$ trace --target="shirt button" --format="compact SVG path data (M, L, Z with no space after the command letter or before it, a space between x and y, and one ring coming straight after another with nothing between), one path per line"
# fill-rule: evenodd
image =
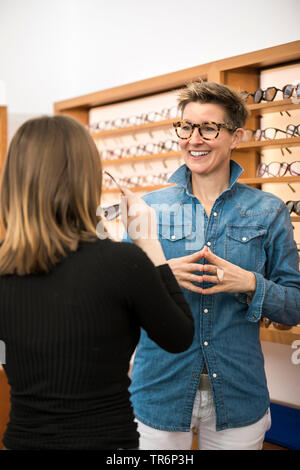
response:
M211 246L211 242L208 241L207 244L207 246Z
M243 242L247 241L247 237L242 237L242 241L245 241Z
M177 237L174 235L172 235L171 238L173 240Z
M208 342L206 340L204 343L205 346L208 346Z
M217 217L218 213L217 215L217 212L214 212L213 215L215 217Z
M212 374L213 378L216 378L218 376L216 375L218 374L214 373Z
M204 310L204 313L208 313L208 309L206 307Z

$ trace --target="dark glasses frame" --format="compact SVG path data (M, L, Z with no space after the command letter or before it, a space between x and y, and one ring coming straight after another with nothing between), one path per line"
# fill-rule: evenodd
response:
M296 215L300 216L300 201L292 201L290 200L285 203L288 209L290 214L293 212L297 214Z
M298 172L294 171L292 174L291 168L295 163L299 164L299 170L300 168L300 161L295 161L291 163L283 162L271 162L267 164L266 163L262 163L258 166L256 175L260 177L261 177L265 174L268 174L269 176L276 177L281 177L285 176L288 171L293 176L300 176L300 171ZM273 164L277 164L278 168L278 170L277 174L274 174L269 172L269 167ZM281 171L283 168L283 172Z
M295 125L293 124L288 124L286 127L286 132L288 133L292 132L292 137L296 136L300 136L300 124Z
M195 128L197 128L200 135L204 140L209 140L207 141L215 140L219 135L221 128L224 128L230 131L230 132L234 132L237 128L232 128L226 124L224 123L217 123L213 121L207 121L200 124L193 124L190 122L186 120L182 120L173 123L173 126L175 129L176 134L180 139L185 140L191 138ZM216 125L217 129L217 134L215 137L211 138L207 138L202 135L201 128L208 124L211 124ZM186 124L185 123L191 126L191 132L189 136L187 137L181 137L178 132L178 128L182 127L182 124Z
M298 97L300 97L300 82L296 85L288 84L281 89L274 86L265 89L259 88L253 93L245 91L242 91L241 94L246 96L247 100L251 95L255 104L259 104L262 100L269 102L274 100L278 92L282 92L283 96L283 99L289 99L292 95L295 89Z

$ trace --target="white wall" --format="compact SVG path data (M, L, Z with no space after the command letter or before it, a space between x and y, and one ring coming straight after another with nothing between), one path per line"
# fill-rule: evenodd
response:
M300 0L256 0L246 1L234 0L209 2L202 0L187 2L179 0L0 0L0 79L6 82L9 113L20 115L21 120L27 115L53 112L53 102L80 95L228 57L292 41L299 39Z

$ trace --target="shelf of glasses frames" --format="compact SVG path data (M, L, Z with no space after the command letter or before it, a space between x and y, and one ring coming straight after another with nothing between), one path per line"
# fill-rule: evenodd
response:
M165 120L145 123L134 126L127 127L123 127L96 132L94 131L90 132L91 136L96 139L99 138L114 137L130 133L135 133L154 130L154 129L164 127L171 127L176 119L169 119Z
M266 327L262 325L260 329L260 340L265 341L276 343L285 344L291 346L294 340L300 339L300 325L294 326L289 329L279 329L274 327L272 323L270 326Z
M280 100L255 104L249 104L248 107L251 112L252 115L260 115L273 113L278 112L282 112L295 109L300 109L300 103L294 103L291 98L290 99Z
M106 166L122 164L139 162L143 161L152 160L159 159L157 160L162 160L174 157L179 157L181 156L181 152L177 151L171 151L173 152L168 152L156 154L151 154L136 156L128 157L113 159L106 160L102 160L102 166Z
M133 192L142 192L146 193L152 191L154 191L160 189L169 187L175 185L173 184L161 184L163 185L147 186L142 186L130 187L129 189ZM103 189L103 194L118 193L121 191L117 188L111 188L109 189Z
M253 141L245 142L240 143L237 147L238 150L246 150L253 149L268 148L266 147L272 148L291 147L300 145L300 137L293 137L289 138L268 140Z

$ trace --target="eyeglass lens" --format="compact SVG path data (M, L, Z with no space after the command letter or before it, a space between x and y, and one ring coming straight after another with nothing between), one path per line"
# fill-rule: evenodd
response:
M200 125L202 126L197 126L199 134L205 139L210 140L214 139L218 136L219 130L217 125L213 123L204 123ZM182 121L184 122L177 123L179 124L175 127L176 133L178 137L183 139L187 139L191 137L195 126L194 126L190 123L186 121Z
M102 211L104 217L109 221L113 220L119 216L121 211L121 209L120 204L113 204L113 205L106 207L103 208Z

